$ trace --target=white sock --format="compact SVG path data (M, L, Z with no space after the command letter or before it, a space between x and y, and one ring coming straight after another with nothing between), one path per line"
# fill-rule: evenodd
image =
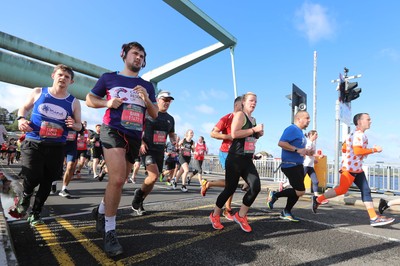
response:
M102 200L100 204L99 203L99 207L98 212L101 214L105 214L105 204L103 200Z
M68 188L66 185L63 185L62 188L62 190L64 190Z
M116 226L116 216L112 216L112 217L105 216L105 232L112 231L110 230L115 230Z

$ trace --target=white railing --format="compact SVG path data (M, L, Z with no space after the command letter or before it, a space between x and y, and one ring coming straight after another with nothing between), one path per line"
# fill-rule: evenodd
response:
M367 177L371 190L379 192L392 192L396 194L400 194L400 165L391 165L375 164L377 165L364 164L364 171ZM267 180L275 182L283 182L287 180L281 169L278 169L281 161L280 159L267 158L265 159L254 160L255 165L262 180ZM203 171L206 173L224 175L224 171L219 163L219 159L218 156L206 156L206 157L203 163ZM327 182L327 187L334 187L334 164L335 163L331 162L327 164L327 174L326 178Z

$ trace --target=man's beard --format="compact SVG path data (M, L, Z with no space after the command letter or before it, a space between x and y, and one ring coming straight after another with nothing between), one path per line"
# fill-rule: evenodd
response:
M137 67L133 65L130 67L131 71L132 71L136 73L138 73L140 71L141 67Z

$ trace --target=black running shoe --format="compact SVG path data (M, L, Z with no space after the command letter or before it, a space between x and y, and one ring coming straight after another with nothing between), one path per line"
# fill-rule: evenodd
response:
M141 216L146 214L146 212L143 207L143 192L140 190L142 189L136 189L134 193L134 197L132 201L132 210L136 212L137 214L137 215Z
M51 187L51 193L49 194L53 194L51 195L56 194L57 190L57 187L54 183Z
M114 230L112 230L105 233L104 240L104 250L109 257L113 257L123 253L123 249L119 242L117 238L116 231Z
M380 200L378 209L380 214L382 214L385 210L389 208L389 207L387 203L389 202L381 198Z
M317 213L317 211L316 211L319 205L320 205L317 201L317 196L312 196L312 209L313 213Z
M96 206L92 211L92 214L94 219L96 222L96 231L99 233L104 233L105 231L105 214L101 214L98 212L98 208L100 207Z

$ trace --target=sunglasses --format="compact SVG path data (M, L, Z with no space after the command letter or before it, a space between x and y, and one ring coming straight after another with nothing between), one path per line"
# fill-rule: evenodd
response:
M173 100L170 98L163 98L165 97L161 98L164 102L170 102Z

